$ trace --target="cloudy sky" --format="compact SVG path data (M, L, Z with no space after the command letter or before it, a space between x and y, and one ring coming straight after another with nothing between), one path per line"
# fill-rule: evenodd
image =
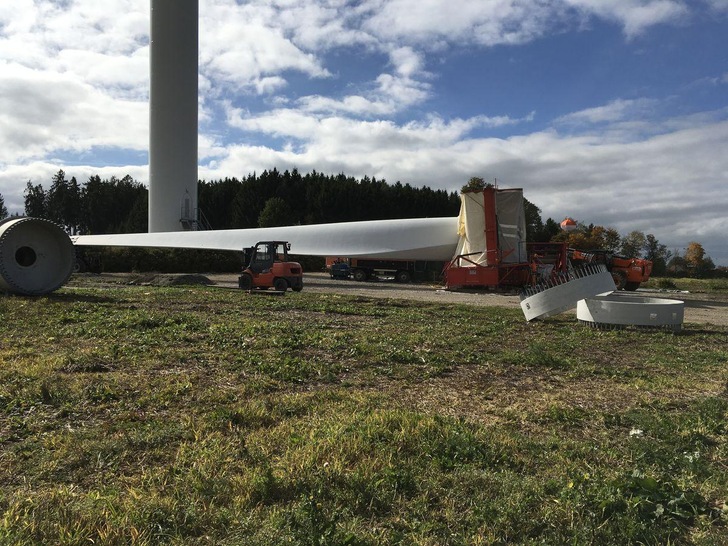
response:
M374 177L456 191L474 175L507 187L523 187L525 196L557 221L568 215L585 222L614 227L624 234L636 230L652 233L671 249L683 250L690 241L699 241L717 264L728 265L728 0L200 0L200 177L209 180L274 168ZM148 180L149 0L14 0L0 4L0 190L11 212L21 212L27 180L49 187L51 176L60 168L83 183L93 174Z

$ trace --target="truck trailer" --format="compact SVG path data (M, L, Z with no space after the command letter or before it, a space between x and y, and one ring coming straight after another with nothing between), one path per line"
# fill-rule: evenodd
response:
M344 279L349 278L359 282L389 278L401 283L407 283L416 280L437 280L441 274L444 262L401 260L385 260L339 257L329 257L326 261L326 267L332 278Z

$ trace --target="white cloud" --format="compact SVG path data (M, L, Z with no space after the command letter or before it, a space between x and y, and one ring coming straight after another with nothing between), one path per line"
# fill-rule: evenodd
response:
M298 0L270 2L266 0L251 0L241 7L230 0L203 0L201 12L234 9L240 19L259 22L270 28L278 29L301 49L314 50L348 47L379 48L388 43L401 43L433 50L450 43L471 43L487 45L524 43L543 36L554 26L579 24L581 19L596 17L608 19L622 26L626 35L631 37L654 25L675 22L690 12L682 0L622 0L615 2L604 0L492 0L484 1L462 0L361 0L354 2L343 0L331 0L324 3L316 0ZM705 0L715 7L722 7L726 0Z
M395 73L382 73L372 82L368 82L362 85L361 93L348 95L338 98L329 96L315 95L300 97L296 102L301 109L307 112L334 113L344 113L349 115L366 117L381 116L385 117L393 115L426 100L430 95L430 84L417 78L431 78L430 74L423 70L424 62L421 54L409 47L399 47L389 51L390 62ZM285 80L279 79L278 84L283 87Z
M504 44L525 44L556 32L587 28L596 18L616 24L628 39L647 33L654 25L679 24L699 9L727 10L726 0L704 0L700 3L674 0L331 0L201 0L201 95L200 176L209 179L245 174L273 167L364 175L455 190L472 176L496 177L508 186L524 186L527 197L556 219L567 214L627 231L635 229L651 232L671 248L699 238L713 258L728 264L728 251L725 247L728 162L723 150L728 137L728 114L724 109L658 118L654 110L667 108L649 99L612 98L607 103L563 116L549 129L502 138L481 138L485 130L514 126L533 119L491 114L449 119L427 107L436 92L438 52ZM66 151L74 152L75 163L99 148L143 153L148 141L148 0L75 0L69 3L47 0L16 0L0 4L0 173L0 191L11 210L21 210L24 182L47 183L59 167L82 182L91 174L147 179L147 165L115 167L63 166ZM332 93L319 83L340 78L334 59L354 52L382 60L379 67L370 65L361 80L344 82ZM244 110L236 101L241 96L259 99ZM292 88L293 77L308 81L303 92ZM711 74L711 85L728 82L728 76Z
M728 11L728 0L704 0L713 10L717 12L724 11Z
M621 0L617 2L606 0L563 0L569 5L580 10L587 17L596 16L617 22L622 25L625 33L628 37L633 37L641 33L649 27L660 24L677 22L691 12L682 1L676 0Z
M491 0L487 2L475 2L471 0L389 0L377 2L362 2L371 9L361 26L370 33L383 39L430 47L442 47L442 43L465 42L476 43L490 46L500 44L522 44L543 36L555 26L578 24L579 19L574 20L574 9L583 20L598 17L613 21L621 25L626 35L632 37L655 25L675 22L690 12L683 2L675 0L621 0L617 2L606 0Z
M332 154L344 156L360 149L375 155L380 147L390 148L396 153L408 150L428 149L457 143L475 129L481 127L498 127L521 122L504 116L498 117L477 116L472 118L446 121L437 116L431 116L423 122L411 122L401 125L385 120L362 121L341 116L320 116L305 110L283 109L270 111L260 115L253 115L241 109L230 107L227 116L230 125L244 131L300 142L303 147L311 150L324 149L321 155Z
M221 84L229 85L234 90L249 88L259 93L265 93L283 86L281 73L290 70L299 71L312 77L328 77L329 73L314 54L306 52L294 44L279 27L272 23L276 12L270 6L254 5L237 6L235 2L209 1L200 7L200 63L201 71ZM278 78L273 87L264 83L272 83L271 77Z
M558 123L577 124L586 123L594 124L599 123L620 121L627 117L643 111L653 105L655 101L647 99L628 100L620 99L616 99L608 104L583 110L578 112L571 113L555 120Z
M109 146L137 150L145 150L148 143L147 101L134 101L115 99L92 87L69 76L33 70L13 64L3 63L0 67L0 119L4 128L0 133L0 147L3 151L3 159L7 164L56 154L62 150L82 151L95 147Z
M297 101L303 111L310 112L337 113L344 113L356 116L388 116L394 113L397 109L397 104L392 100L381 100L372 99L359 95L350 95L340 99L317 95L302 98Z
M111 94L144 99L148 97L149 75L149 51L147 46L136 50L130 55L113 55L77 49L65 49L59 52L57 58L57 65L59 73L66 74L72 74L81 80L98 88L104 89Z
M446 43L463 41L488 45L523 43L541 35L549 21L559 9L558 2L535 2L531 0L494 0L487 2L475 2L467 0L389 0L385 2L369 3L372 8L371 14L362 25L369 32L386 40L391 40L437 48Z
M410 47L398 47L390 51L390 55L391 63L394 65L396 73L405 78L410 78L418 75L422 72L424 65L422 55Z
M34 62L36 67L53 67L56 53L64 49L73 49L119 55L132 53L141 46L146 45L148 34L148 3L144 0L111 0L102 3L91 0L78 0L66 3L58 3L47 0L35 2L27 1L6 3L12 11L3 8L0 12L3 39L6 48L10 48L16 54Z
M347 0L329 0L325 2L304 0L302 1L294 0L286 2L275 2L267 18L267 24L281 28L299 46L308 50L327 50L340 47L378 47L378 40L360 27L361 16L369 11L368 1L353 3ZM263 7L270 8L271 4L266 0L258 0L250 3L251 8L257 12Z
M455 191L472 176L497 177L507 187L524 187L527 198L542 208L544 216L557 219L569 215L616 228L623 233L639 230L654 234L671 248L682 248L691 240L700 239L714 260L728 264L728 252L719 249L728 225L728 199L723 188L728 186L728 157L722 152L728 137L728 121L720 121L721 113L716 113L711 123L705 118L698 124L675 120L671 131L634 141L621 141L600 135L567 136L554 130L507 138L473 138L469 136L474 127L514 122L507 119L476 118L446 122L436 116L424 122L399 125L383 121L362 122L340 117L317 118L299 111L281 110L255 117L236 110L232 123L241 129L268 134L292 144L278 149L240 145L228 148L225 156L218 158L214 169L203 169L208 178L259 171L276 164L279 169L296 167L302 171L344 172L353 176L375 176L393 182L397 180Z
M267 95L284 88L287 86L287 81L283 78L279 76L270 76L258 78L252 82L257 94L262 95Z

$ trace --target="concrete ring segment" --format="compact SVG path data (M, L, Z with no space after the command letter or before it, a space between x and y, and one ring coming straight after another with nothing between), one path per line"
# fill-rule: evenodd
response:
M615 286L612 276L603 265L591 266L570 272L568 275L550 284L541 285L524 291L521 296L521 307L527 321L546 318L576 307L578 302L583 299L601 294L609 293L615 290Z
M0 290L22 295L42 295L52 292L65 284L72 274L75 263L75 250L69 237L64 230L52 222L42 219L25 217L9 219L0 223Z
M577 318L580 322L599 328L619 328L629 326L664 329L675 331L681 330L684 317L684 302L679 300L646 297L624 296L617 294L587 298L578 302L577 309Z

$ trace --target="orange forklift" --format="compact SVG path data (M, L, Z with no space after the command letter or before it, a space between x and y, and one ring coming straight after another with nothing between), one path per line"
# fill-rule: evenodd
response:
M275 291L284 292L289 288L296 292L302 291L303 285L302 266L297 262L289 261L288 252L291 247L290 243L283 241L264 241L257 243L254 247L243 248L243 270L239 278L239 288L249 291L255 289L267 289L272 287Z

